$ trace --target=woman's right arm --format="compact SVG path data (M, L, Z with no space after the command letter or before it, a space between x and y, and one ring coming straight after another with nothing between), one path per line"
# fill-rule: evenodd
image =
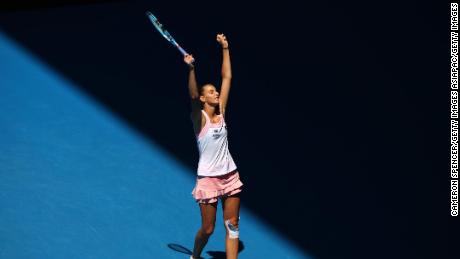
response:
M189 67L188 84L189 92L191 99L195 99L199 98L198 86L196 81L195 70L193 63L193 56L191 55L185 55L184 57L184 61L188 66Z
M189 93L191 98L191 106L192 110L191 115L191 119L193 123L195 133L198 134L198 133L201 129L203 122L202 123L201 105L199 97L200 96L198 88L198 85L196 81L195 70L195 68L192 62L193 62L193 57L190 55L186 55L184 58L184 62L188 65L189 69L188 82Z

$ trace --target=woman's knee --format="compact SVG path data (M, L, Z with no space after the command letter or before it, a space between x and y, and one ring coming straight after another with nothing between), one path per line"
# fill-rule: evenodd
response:
M224 220L224 224L226 229L227 234L231 239L235 238L239 238L239 218L235 217L231 217L229 218Z
M230 221L228 222L237 228L238 228L239 224L239 218L237 217L231 217L226 219L225 218L224 222L226 221Z
M202 232L206 235L212 235L214 231L215 225L213 224L210 224L202 226Z

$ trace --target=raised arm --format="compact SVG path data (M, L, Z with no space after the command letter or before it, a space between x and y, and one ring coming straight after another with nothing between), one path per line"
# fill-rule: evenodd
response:
M221 72L222 78L222 83L220 91L220 98L219 96L220 103L220 111L224 116L225 114L225 110L227 105L229 94L231 84L231 80L232 76L230 58L229 49L229 45L225 35L223 34L218 34L216 39L221 46L222 47L223 55L222 68Z
M198 86L196 80L195 72L195 68L193 64L193 59L192 55L185 55L184 57L184 61L188 66L189 70L188 75L188 84L189 92L191 99L191 106L192 110L191 113L191 117L194 127L195 132L199 132L201 128L202 121L201 106L199 96L199 91Z
M199 98L198 86L196 81L195 70L193 63L193 56L191 55L185 55L184 57L184 61L188 66L189 67L188 84L189 92L191 99L195 99Z

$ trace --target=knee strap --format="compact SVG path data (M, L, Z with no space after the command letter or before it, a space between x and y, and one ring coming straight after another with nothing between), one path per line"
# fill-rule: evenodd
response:
M230 220L226 220L225 223L225 225L229 234L229 238L231 239L235 239L239 238L239 228L231 224Z

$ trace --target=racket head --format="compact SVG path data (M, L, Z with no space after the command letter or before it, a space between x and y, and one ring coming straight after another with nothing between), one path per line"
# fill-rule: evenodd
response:
M163 26L154 15L150 11L146 11L146 14L147 16L155 27L165 39L175 46L184 56L188 54L185 50L182 49L170 34Z
M175 41L171 35L169 33L158 20L150 11L147 11L146 14L154 26L160 33L165 39L174 44L175 42Z

